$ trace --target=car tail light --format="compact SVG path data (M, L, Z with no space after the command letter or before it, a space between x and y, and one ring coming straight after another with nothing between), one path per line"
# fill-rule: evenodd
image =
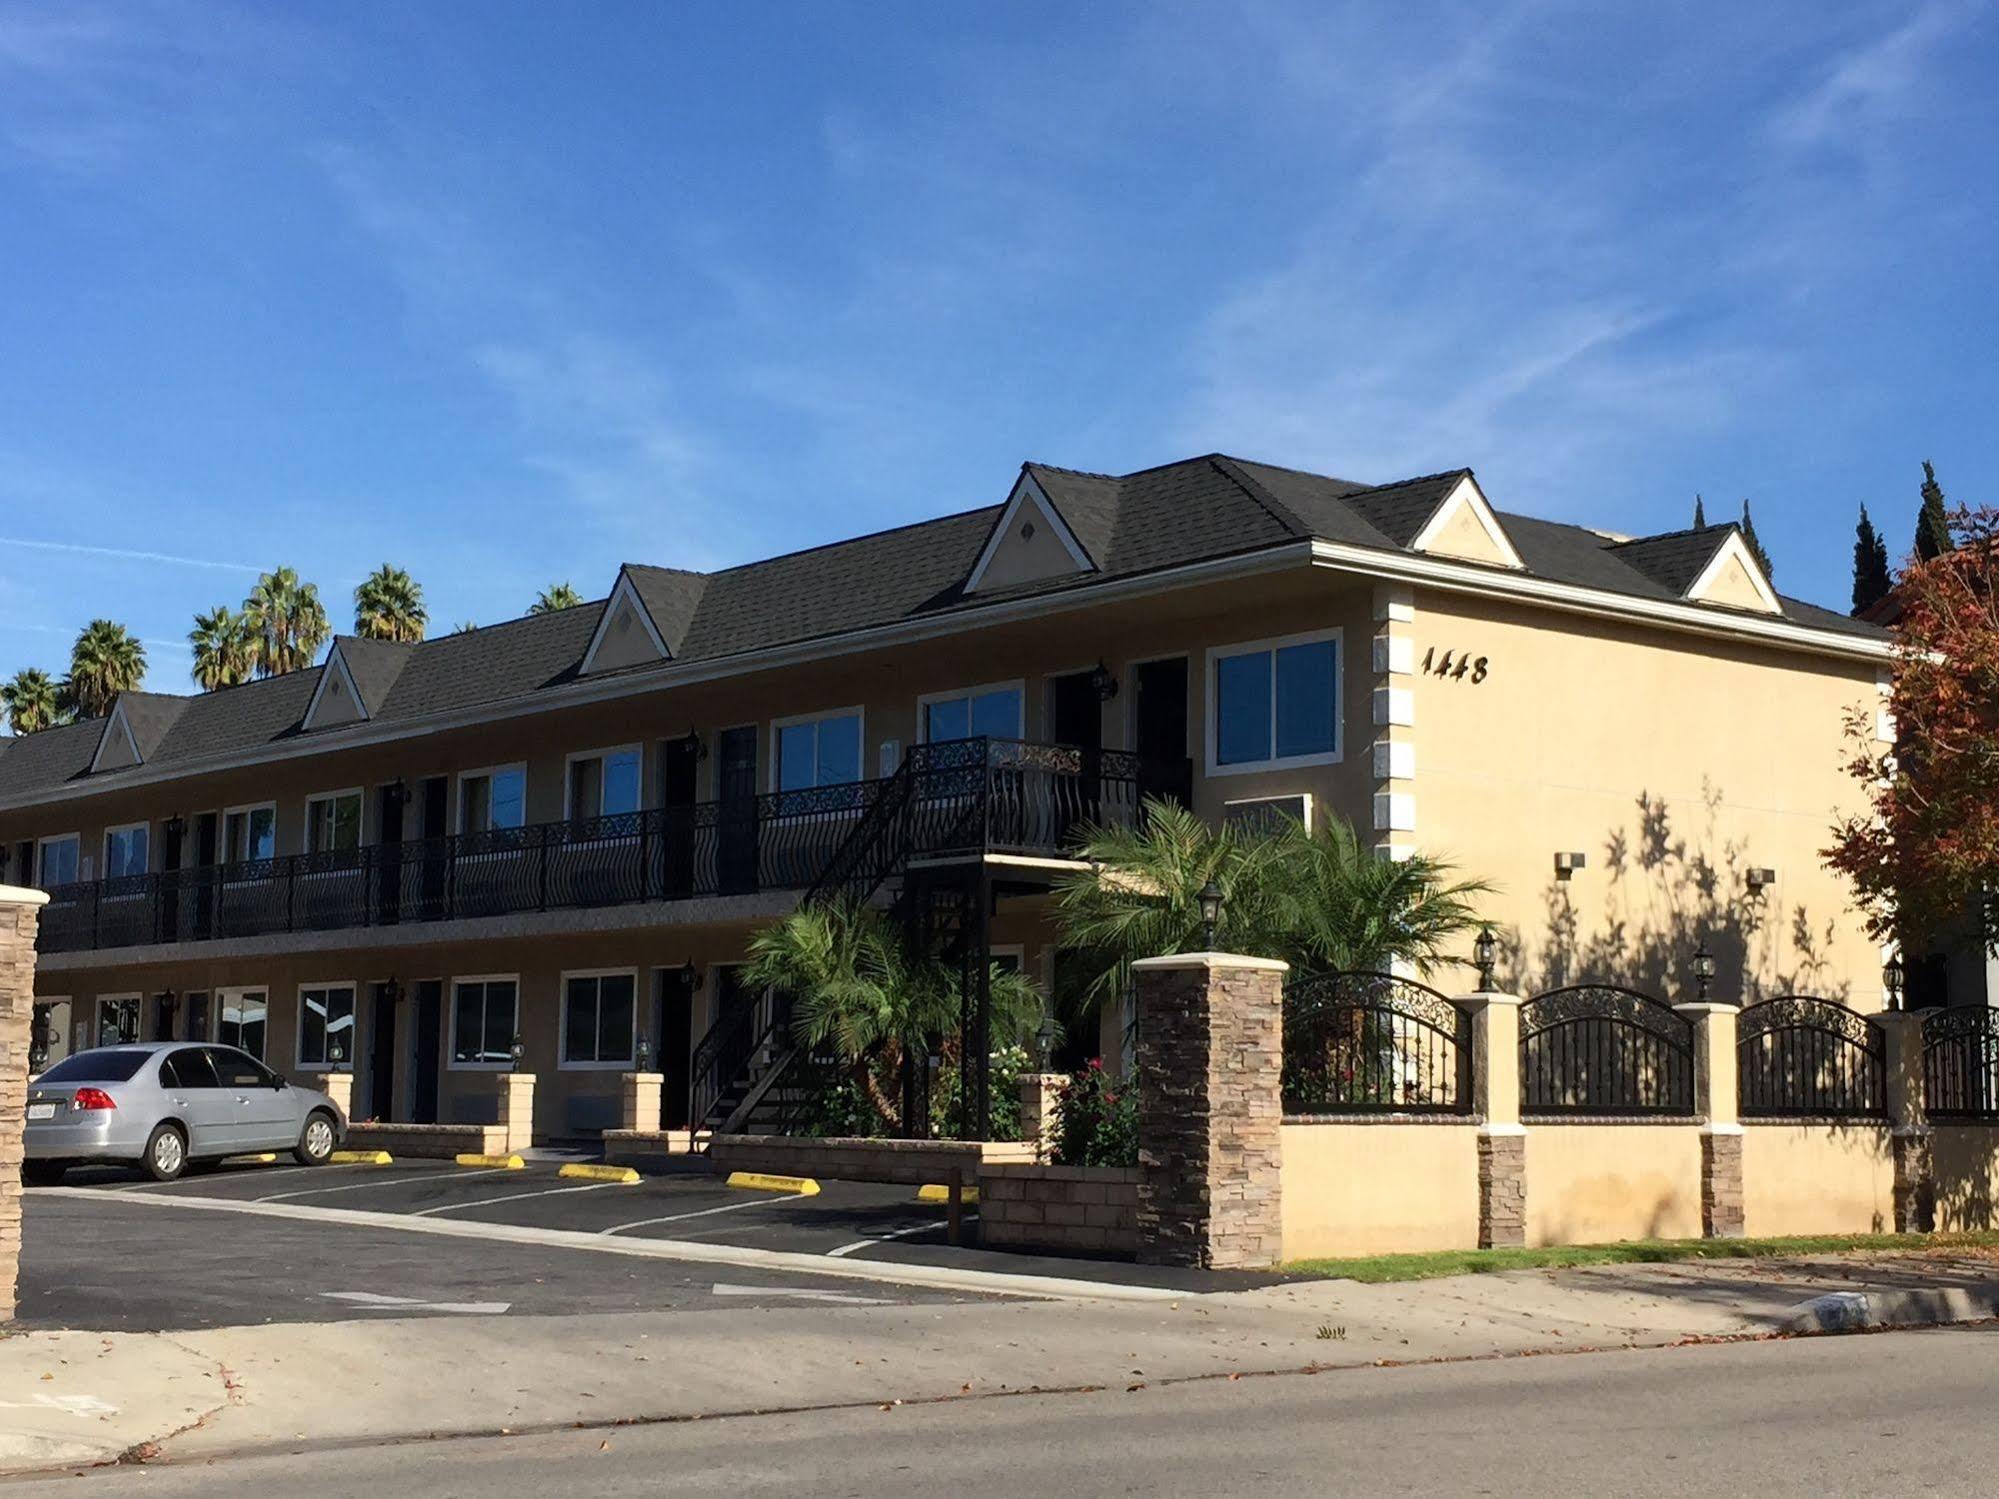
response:
M72 1109L82 1111L112 1110L116 1108L115 1100L102 1089L87 1086L78 1088L72 1100Z

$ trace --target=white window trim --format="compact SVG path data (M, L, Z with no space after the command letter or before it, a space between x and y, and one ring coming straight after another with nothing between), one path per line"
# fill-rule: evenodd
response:
M204 1039L205 1044L227 1046L232 1044L221 1041L219 1034L227 1001L234 1000L240 1003L246 996L261 995L265 1010L266 1053L271 1023L271 988L263 984L217 988L211 991L210 1037ZM247 1048L238 1047L264 1064L269 1065L264 1056L247 1052Z
M366 846L366 822L367 803L365 788L358 786L311 794L305 799L301 827L300 851L307 854L314 852L311 839L314 808L321 803L336 801L349 797L357 799L357 848ZM333 850L319 850L319 852L333 852Z
M625 753L633 753L639 758L639 811L645 810L647 782L645 749L642 743L634 742L597 749L573 752L565 755L563 775L563 820L568 821L575 816L573 802L573 766L580 761L603 760Z
M458 833L463 834L472 831L465 826L466 807L463 784L469 779L497 776L512 771L520 771L522 778L522 826L528 826L528 765L524 760L460 771L453 786L454 797L453 824Z
M857 776L864 779L868 745L866 717L864 704L771 719L768 726L768 750L765 769L767 790L774 793L779 791L780 761L779 743L781 731L785 728L851 717L858 721Z
M34 880L39 884L45 880L44 862L44 851L47 847L67 842L75 844L77 852L75 881L80 882L86 878L83 872L83 860L80 833L73 832L42 837L36 840Z
M272 838L272 858L279 857L277 803L273 800L263 802L226 807L219 813L218 843L221 853L220 863L256 862L248 856L238 859L229 843L229 817L239 814L247 815L260 811L271 812Z
M920 694L916 701L917 723L917 744L929 743L928 722L928 707L934 703L945 702L960 698L968 699L989 693L1010 690L1018 693L1019 711L1013 738L1025 740L1027 707L1026 678L1017 678L942 691Z
M558 1069L569 1071L632 1071L636 1069L636 1054L641 1004L650 999L650 993L638 984L639 969L615 968L566 970L560 974L557 1012L558 1034ZM567 1054L567 1016L568 986L572 979L602 979L608 977L629 977L632 981L632 1029L630 1043L625 1058L607 1061L572 1061ZM598 1002L601 1015L601 989Z
M145 1019L143 995L136 992L97 995L95 999L92 1021L93 1046L103 1046L109 1044L142 1044ZM103 1038L103 1010L105 1005L129 1002L137 1004L140 1034L130 1042L106 1043Z
M147 837L147 868L140 873L151 873L153 852L151 836L152 823L145 821L138 821L130 823L106 826L103 830L103 867L108 874L110 866L110 843L113 835L145 830Z
M496 1073L512 1071L512 1061L492 1063L484 1062L460 1062L456 1056L457 989L462 985L475 984L513 983L515 1022L512 1035L524 1035L521 1026L521 989L519 973L497 973L485 975L455 975L446 982L445 998L449 1006L445 1059L446 1071Z
M307 1073L329 1073L334 1070L330 1059L311 1064L303 1058L303 1044L305 1004L304 995L309 989L326 991L344 989L350 993L352 1006L349 1032L351 1053L353 1038L358 1034L362 990L359 983L351 980L337 979L299 983L297 987L294 1032L294 1054L297 1071ZM355 1058L350 1054L344 1066L351 1072L354 1068Z
M1343 762L1347 738L1344 700L1347 666L1343 627L1335 627L1207 648L1205 664L1205 694L1203 703L1205 772L1209 778L1339 764ZM1327 641L1335 643L1335 669L1333 687L1335 745L1333 751L1271 758L1223 765L1219 760L1219 738L1217 677L1219 661L1223 658L1262 652L1274 653L1283 648ZM1273 679L1272 702L1272 748L1274 753L1277 704Z

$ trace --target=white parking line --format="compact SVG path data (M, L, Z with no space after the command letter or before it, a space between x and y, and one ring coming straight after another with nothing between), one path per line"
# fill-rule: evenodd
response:
M922 1233L944 1230L948 1225L942 1220L932 1223L924 1223L886 1232L876 1236L849 1243L826 1252L829 1257L845 1257L877 1244ZM969 1219L977 1214L966 1214Z
M486 1168L471 1170L463 1170L456 1167L391 1178L372 1176L367 1180L320 1188L311 1188L266 1195L248 1200L260 1202L275 1202L300 1197L357 1189L370 1186L377 1187L427 1182L443 1179L466 1179L505 1172L510 1168Z
M517 1193L491 1198L444 1204L418 1211L410 1216L425 1216L528 1199L568 1193L591 1191L623 1184L615 1182L591 1182L576 1186L556 1187L535 1191Z
M597 1231L600 1236L609 1236L630 1229L737 1211L800 1199L811 1194L798 1193L743 1201L710 1208L634 1221Z
M171 1181L144 1180L125 1184L104 1186L96 1190L116 1193L128 1193L151 1190L160 1190L214 1180L205 1173L191 1170ZM226 1179L240 1177L296 1174L314 1168L293 1165L241 1168L225 1173L214 1173L215 1177Z

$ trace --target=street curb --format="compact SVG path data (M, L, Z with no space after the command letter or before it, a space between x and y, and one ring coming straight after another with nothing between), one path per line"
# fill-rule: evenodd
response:
M1851 1332L1880 1328L1925 1326L1999 1319L1999 1281L1971 1287L1942 1287L1826 1293L1789 1309L1779 1327L1783 1332L1798 1334Z
M455 1156L455 1164L462 1167L511 1170L525 1170L525 1160L517 1154L495 1155L465 1153Z
M640 1174L632 1167L587 1163L570 1163L560 1166L558 1173L559 1177L594 1181L608 1184L635 1185L641 1180Z
M333 1153L328 1159L331 1164L384 1166L393 1164L393 1158L387 1150L340 1150Z
M819 1195L821 1188L815 1179L803 1177L738 1171L730 1173L726 1180L726 1187L770 1191L806 1196Z
M919 1188L916 1198L919 1202L935 1204L950 1202L950 1187L946 1184L926 1184ZM976 1205L979 1201L979 1188L975 1186L965 1186L960 1189L961 1194L960 1201L966 1205Z

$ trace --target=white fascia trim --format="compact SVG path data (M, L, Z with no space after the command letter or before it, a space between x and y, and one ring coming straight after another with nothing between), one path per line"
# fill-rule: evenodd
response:
M342 656L337 640L321 670L321 675L301 721L301 729L308 732L315 727L315 719L328 683L336 669L345 683L347 691L356 705L363 722L372 718L371 709L360 693Z
M136 766L144 763L124 712L123 701L121 697L114 705L102 731L89 768L89 773L98 773L107 745L112 742L113 732L121 732L132 756L132 762Z
M650 640L659 653L661 659L671 661L673 657L627 571L621 567L618 578L584 654L578 675L588 675L594 668L594 659L617 611L617 604L621 598L628 601Z
M1524 564L1474 479L1468 474L1439 506L1409 545L1415 552L1427 552L1431 545L1460 508L1469 507L1482 528L1502 554L1506 567L1524 571Z
M1770 613L1781 615L1781 604L1739 531L1731 530L1701 573L1689 586L1684 595L1688 600L1699 600L1732 557L1741 562L1759 598Z
M1023 471L977 559L964 587L966 593L976 592L999 547L1011 532L1013 524L1027 498L1031 497L1055 530L1066 551L1079 570L1086 572L1097 572L1097 566L1074 535L1059 510L1029 473Z
M1831 657L1874 662L1896 659L1894 641L1851 638L1793 623L1778 616L1767 619L1744 613L1723 613L1708 605L1639 598L1434 558L1389 553L1340 543L1314 541L1311 545L1315 565L1337 571L1404 578L1449 592L1514 598L1571 612L1629 620L1705 635L1789 648Z

